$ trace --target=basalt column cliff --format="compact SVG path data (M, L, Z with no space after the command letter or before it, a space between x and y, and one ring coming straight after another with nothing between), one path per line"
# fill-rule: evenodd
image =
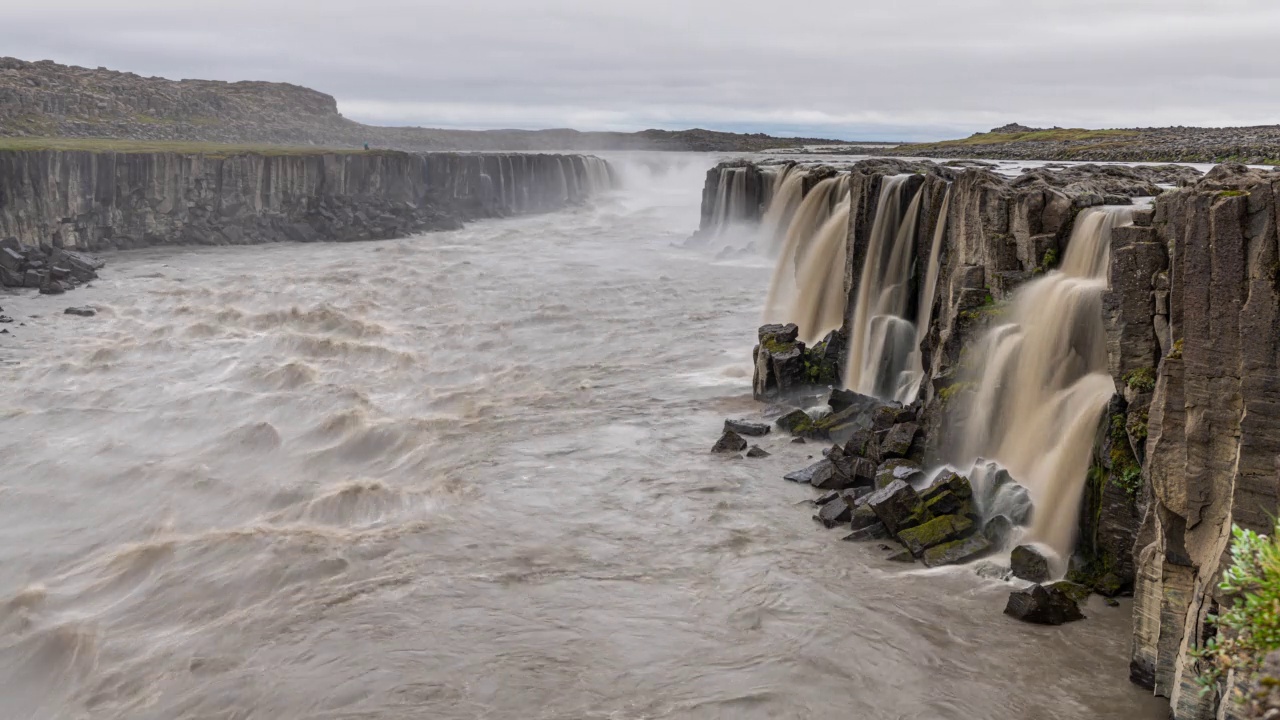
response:
M825 526L852 525L850 539L898 540L901 559L935 565L989 558L989 564L1039 585L1013 592L1007 613L1038 623L1075 620L1079 594L1135 595L1132 680L1171 701L1178 720L1202 720L1231 712L1231 678L1202 695L1196 651L1216 633L1212 617L1224 599L1217 590L1233 523L1266 533L1280 505L1280 174L1225 165L1202 177L1190 168L1093 166L1034 170L1017 177L926 163L869 161L842 168L777 165L717 167L707 181L701 236L736 232L757 244L781 232L764 219L801 216L771 207L772 197L800 207L814 184L785 184L798 173L839 179L838 197L822 197L822 208L841 207L849 222L838 252L823 255L844 260L842 293L800 271L818 238L788 239L774 281L756 353L755 394L784 414L777 423L794 434L837 443L818 464L787 477L825 490L817 517ZM804 329L806 321L834 314L845 319L826 335ZM1042 571L1027 572L1027 553L1042 557ZM778 302L778 286L803 299Z
M596 157L576 155L510 154L293 152L205 154L168 152L104 152L35 150L0 152L0 237L6 241L0 281L7 285L48 285L49 271L34 254L63 250L94 251L166 244L246 244L274 241L360 240L390 238L425 230L456 228L465 220L556 210L579 202L614 185L611 166Z

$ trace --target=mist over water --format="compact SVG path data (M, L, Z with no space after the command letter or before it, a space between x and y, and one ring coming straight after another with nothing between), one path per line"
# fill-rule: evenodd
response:
M1009 587L979 578L968 568L905 573L876 550L815 529L803 504L812 492L779 479L820 450L771 435L760 443L775 456L761 461L727 460L707 453L724 418L759 414L750 392L751 347L773 261L763 256L716 262L709 251L679 247L698 222L699 191L710 156L615 157L626 187L588 207L384 242L149 251L114 255L102 280L68 300L2 296L6 312L27 323L0 345L0 697L5 718L213 719L492 718L805 718L839 714L870 718L1158 718L1164 705L1124 682L1130 609L1089 605L1089 621L1059 628L1028 627L1000 615ZM60 314L72 302L101 308L92 320Z

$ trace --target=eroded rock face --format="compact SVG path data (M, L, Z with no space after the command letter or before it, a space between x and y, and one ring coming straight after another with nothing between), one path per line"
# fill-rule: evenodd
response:
M1261 532L1270 530L1270 516L1280 504L1280 407L1273 400L1280 388L1280 293L1277 224L1280 220L1280 178L1239 166L1218 166L1196 185L1160 197L1152 223L1169 252L1167 312L1173 348L1159 362L1158 377L1149 409L1144 472L1151 496L1139 534L1135 591L1135 633L1131 666L1132 679L1171 699L1175 719L1198 720L1214 716L1213 698L1201 697L1194 680L1197 672L1188 656L1206 632L1206 617L1220 600L1217 589L1232 522Z
M458 228L464 220L555 210L583 200L611 181L607 163L582 155L411 153L392 152L288 154L231 153L226 156L171 152L102 152L34 150L0 152L0 237L15 237L26 245L91 251L134 248L162 244L231 245L279 241L358 240L400 237L417 231Z

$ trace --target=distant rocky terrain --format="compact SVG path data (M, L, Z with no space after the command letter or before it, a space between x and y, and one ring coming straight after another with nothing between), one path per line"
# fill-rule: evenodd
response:
M1055 128L1043 129L1011 124L962 139L928 143L908 144L885 150L881 154L913 157L1140 162L1233 162L1249 164L1280 164L1280 125L1230 128L1205 128L1183 127L1093 130Z
M756 151L773 148L833 143L838 141L809 138L777 138L762 134L736 134L697 129L679 131L647 130L636 133L584 132L569 129L479 131L367 126L342 117L332 96L304 87L282 83L244 81L173 80L99 68L89 69L46 61L30 62L12 58L0 58L0 137L103 138L152 141L182 141L231 144L312 145L334 148L361 147L366 143L376 148L412 151L457 150L588 150Z

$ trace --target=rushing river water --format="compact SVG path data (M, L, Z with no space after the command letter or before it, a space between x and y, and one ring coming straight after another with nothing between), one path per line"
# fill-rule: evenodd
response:
M677 247L696 225L705 157L679 156L664 173L626 164L628 188L589 207L551 215L476 223L464 230L375 243L150 251L113 255L101 281L63 298L0 295L0 306L26 325L0 337L0 717L165 720L472 718L1161 718L1168 707L1127 683L1129 609L1090 601L1086 621L1054 629L1023 625L1000 614L1010 587L961 568L923 573L886 562L875 546L844 543L809 520L811 491L779 479L820 449L771 435L761 443L774 457L755 462L709 455L724 417L759 414L750 394L750 347L770 277L770 260L715 261L712 252ZM61 315L69 304L96 304L94 319Z

